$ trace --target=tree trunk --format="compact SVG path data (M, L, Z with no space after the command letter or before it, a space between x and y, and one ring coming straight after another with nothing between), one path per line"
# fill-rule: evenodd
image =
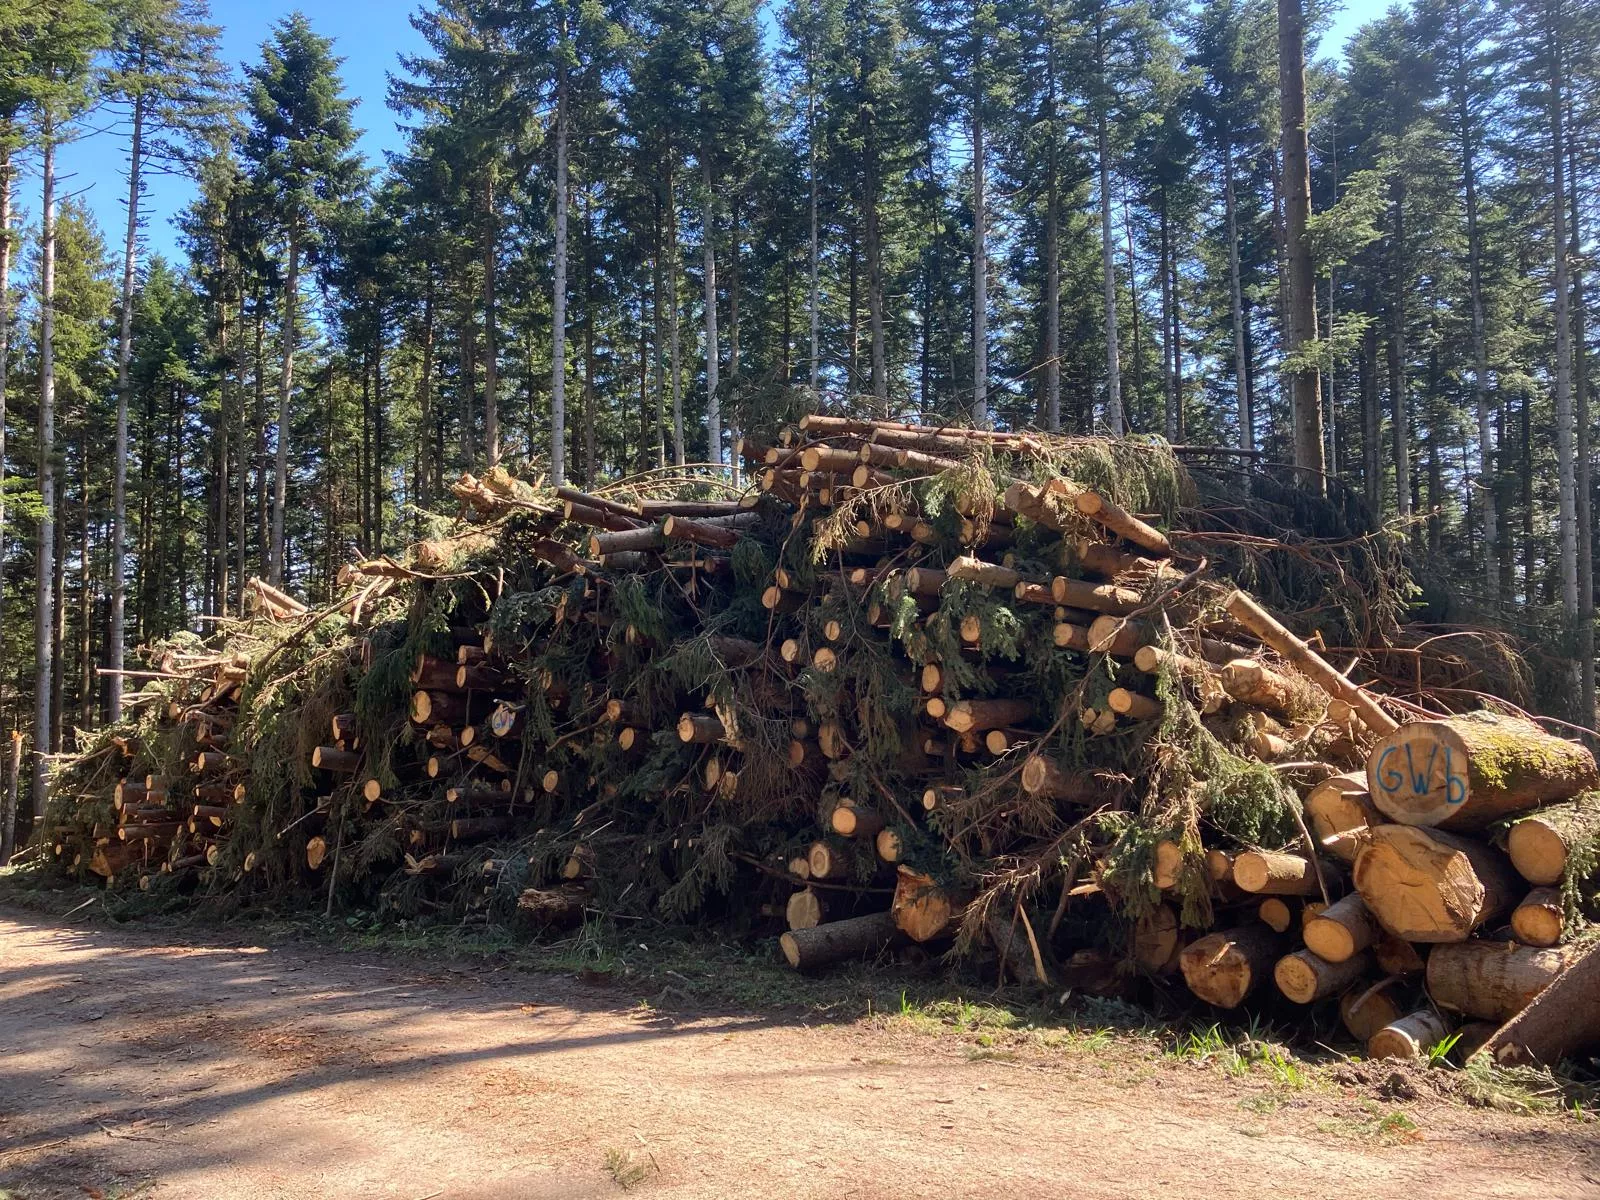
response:
M566 482L565 455L565 381L568 190L568 146L569 98L566 71L563 67L558 74L555 160L555 218L553 264L552 335L552 373L550 459L551 481L558 487ZM676 354L676 340L674 336L674 358ZM677 461L682 462L681 449ZM675 393L675 419L677 410Z
M1057 127L1055 6L1052 2L1048 7L1046 62L1047 107L1046 134L1049 140L1046 161L1045 258L1044 303L1044 425L1048 432L1057 433L1061 430L1060 320L1059 135Z
M973 400L971 416L975 427L982 429L989 427L987 388L987 308L988 303L985 156L982 87L981 82L975 84L971 125L973 162L973 345ZM974 78L981 81L981 45L974 64Z
M741 243L740 196L736 193L732 198L730 209L729 284L729 365L730 403L728 418L730 478L736 488L741 482L741 458L739 447L743 435L737 404L740 396L741 338ZM780 357L780 370L785 386L789 380L789 272L790 256L785 254L783 265L782 296L782 347Z
M809 185L809 293L808 297L809 343L809 371L810 401L813 407L819 403L820 373L819 227L819 205L816 144L817 128L816 119L817 97L813 56L808 50L807 77L808 181Z
M707 461L718 464L722 462L722 425L719 394L720 346L718 327L715 237L715 195L709 149L701 147L702 183L705 191L702 218L703 285L704 299L705 366L707 393Z
M419 500L419 509L426 510L431 500L432 483L434 467L432 457L434 415L433 410L433 359L435 283L432 265L428 263L424 297L421 340L419 352L421 358L418 394L418 463L415 487ZM419 526L414 528L414 533L421 534Z
M1161 291L1163 422L1164 432L1169 443L1176 443L1179 439L1178 429L1179 423L1174 377L1174 346L1171 336L1173 317L1173 294L1168 266L1171 253L1168 190L1163 186L1159 202L1159 266Z
M9 275L11 268L11 241L13 169L10 150L0 146L0 605L3 605L6 525L6 514L4 484L6 476L6 452L7 388L9 372L10 328L10 304ZM0 137L9 136L10 129L0 129Z
M1367 779L1372 801L1389 819L1406 824L1436 826L1454 831L1478 831L1502 819L1571 797L1600 783L1595 757L1583 745L1548 734L1530 721L1482 712L1458 717L1415 721L1397 728L1374 747L1368 758Z
M1391 325L1388 349L1392 419L1392 448L1395 477L1397 515L1404 521L1411 515L1409 404L1406 380L1407 369L1405 296L1408 287L1406 266L1404 210L1406 187L1404 176L1397 171L1391 182L1393 225L1392 236Z
M55 491L54 469L55 403L54 329L56 233L55 194L55 148L53 123L47 117L41 135L42 157L40 332L39 340L38 489L43 506L38 531L35 571L35 667L34 762L31 798L32 813L43 813L48 788L47 757L52 744L52 708L54 607L52 589L54 579Z
M677 235L678 220L672 167L669 161L665 176L666 267L668 316L669 362L673 435L674 463L682 467L686 462L683 418L680 355L681 348L678 288L679 261Z
M144 96L142 92L134 97L129 164L128 214L125 236L118 346L111 561L111 605L108 634L108 722L115 724L122 719L122 677L125 649L126 566L125 561L126 498L128 439L129 368L132 350L132 312L134 296L143 140Z
M1553 392L1558 473L1558 538L1562 612L1568 626L1575 629L1579 616L1576 486L1569 267L1569 249L1566 226L1567 187L1566 160L1564 36L1569 32L1562 27L1558 6L1545 31L1549 70L1549 121L1552 180L1551 221L1553 265L1554 378ZM1581 685L1582 672L1574 661L1571 674L1574 687ZM1579 709L1593 713L1592 696Z
M290 435L290 406L293 380L300 257L301 250L298 224L294 223L289 232L289 264L285 281L282 358L276 430L276 446L269 560L269 583L280 588L284 582L285 550L285 509L287 496L288 446Z
M1235 196L1233 153L1230 136L1225 134L1221 150L1223 162L1225 223L1227 227L1230 301L1233 336L1234 361L1240 448L1255 449L1254 426L1244 319L1237 211Z
M585 487L593 486L596 478L596 414L597 400L595 384L596 307L593 296L593 280L594 268L591 261L591 251L594 241L591 196L586 188L584 195L584 342L584 372L582 430L584 457L582 478Z
M1485 597L1491 613L1500 607L1499 533L1498 529L1495 456L1491 401L1489 396L1487 351L1481 270L1481 235L1479 223L1474 136L1468 88L1470 74L1463 58L1467 37L1461 26L1462 6L1454 8L1455 46L1454 98L1459 129L1467 243L1469 298L1479 465L1477 484L1482 526L1482 545Z
M1284 228L1287 270L1286 352L1309 350L1318 340L1314 274L1308 230L1311 206L1305 83L1303 14L1300 0L1277 0L1279 80L1284 191ZM1308 363L1290 374L1294 437L1294 460L1300 485L1316 493L1326 494L1326 470L1319 368Z
M884 287L877 173L877 150L875 140L870 146L864 184L865 247L867 259L871 389L878 411L888 416L888 387L884 309Z
M1095 18L1095 45L1098 94L1095 101L1099 191L1107 382L1106 428L1112 437L1121 437L1125 431L1121 392L1121 371L1113 247L1109 141L1105 71L1106 51L1104 45L1103 13L1097 8Z
M1573 374L1575 441L1575 504L1578 599L1577 655L1580 675L1578 722L1591 730L1596 728L1595 616L1591 479L1591 439L1589 425L1587 324L1581 265L1583 261L1580 216L1578 151L1575 138L1569 148L1570 160L1571 232L1569 253L1573 261L1571 302L1574 352Z
M488 168L484 188L484 215L485 227L482 249L482 296L484 308L484 429L487 459L489 466L498 464L501 454L498 414L498 352L496 302L496 285L498 250L498 224L495 211L495 188L494 169L492 165Z

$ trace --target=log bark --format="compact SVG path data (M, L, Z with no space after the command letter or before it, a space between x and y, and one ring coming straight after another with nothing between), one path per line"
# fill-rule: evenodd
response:
M846 960L863 958L880 953L898 939L899 931L891 915L884 911L833 922L808 929L791 930L780 937L780 949L791 966L799 970L809 970Z
M1364 832L1371 826L1383 823L1383 817L1372 803L1367 788L1365 770L1333 776L1313 786L1304 799L1304 815L1313 838L1323 850L1346 863L1353 863L1362 844Z
M1364 724L1380 735L1391 733L1399 726L1369 695L1356 686L1246 594L1236 590L1227 599L1225 607L1234 618L1329 694L1349 703Z
M1162 903L1135 923L1132 941L1133 959L1142 969L1152 974L1168 974L1178 969L1178 960L1183 947L1182 933L1177 912L1170 904Z
M1565 920L1563 899L1559 890L1551 887L1540 887L1533 890L1518 905L1511 917L1511 928L1518 941L1525 945L1536 947L1552 947L1561 940Z
M1367 775L1372 801L1387 817L1402 824L1433 826L1453 831L1478 831L1495 822L1573 796L1600 783L1600 771L1591 752L1579 744L1551 735L1524 719L1477 712L1471 715L1408 723L1383 738L1369 755Z
M1594 943L1490 1038L1483 1049L1504 1066L1539 1063L1555 1067L1565 1058L1600 1045L1600 943Z
M1365 975L1372 965L1371 954L1361 953L1339 963L1328 962L1306 948L1280 958L1274 969L1274 978L1280 992L1293 1003L1309 1004L1338 993Z
M1382 929L1358 894L1352 894L1337 901L1306 921L1303 934L1307 948L1328 962L1339 963L1348 961L1375 944L1382 935Z
M1109 789L1101 785L1089 774L1066 770L1055 759L1042 755L1033 755L1024 763L1020 776L1021 785L1028 794L1040 798L1077 805L1090 806L1099 804L1107 799Z
M313 750L311 764L315 768L341 774L352 774L359 769L363 756L358 752L326 746L319 746Z
M1190 944L1180 955L1180 967L1191 992L1203 1001L1224 1009L1236 1008L1272 974L1277 961L1286 949L1285 938L1264 925L1256 924L1208 934Z
M1578 957L1571 948L1536 948L1515 943L1477 939L1456 944L1436 947L1429 955L1426 973L1428 993L1438 1006L1482 1020L1505 1021L1522 1011Z
M658 526L646 526L641 528L594 534L588 539L591 556L598 558L619 553L657 551L665 548L668 541Z
M1114 616L1125 616L1141 606L1143 599L1137 590L1108 583L1094 583L1090 581L1056 576L1050 582L1051 597L1054 603Z
M1570 801L1545 808L1513 823L1507 835L1506 848L1513 865L1527 882L1538 885L1551 885L1561 882L1569 856L1575 848L1600 837L1600 792L1587 792Z
M1497 851L1482 844L1445 833L1401 825L1382 825L1371 829L1353 868L1354 884L1371 913L1387 931L1407 941L1428 943L1463 942L1478 926L1509 911L1521 891L1508 861Z

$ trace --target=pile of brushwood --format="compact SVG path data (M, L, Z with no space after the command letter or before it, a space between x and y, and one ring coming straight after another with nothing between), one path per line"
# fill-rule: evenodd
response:
M57 772L36 853L112 884L236 904L301 900L450 922L516 925L556 938L589 919L704 923L775 944L794 967L940 951L1024 983L1121 994L1178 983L1223 1010L1283 995L1322 1038L1336 1019L1375 1053L1420 1055L1463 1021L1504 1022L1577 956L1600 838L1600 783L1591 753L1521 715L1530 685L1515 645L1489 632L1408 625L1410 584L1399 545L1342 493L1325 500L1232 456L1131 440L1067 439L812 415L763 444L742 445L744 485L664 470L590 491L539 488L499 468L453 485L462 516L405 555L350 564L337 601L319 610L253 582L253 611L200 638L157 646L128 722L93 735Z

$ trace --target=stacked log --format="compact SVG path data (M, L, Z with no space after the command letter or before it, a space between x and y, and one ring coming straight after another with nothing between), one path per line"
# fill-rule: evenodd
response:
M144 781L137 768L172 757L131 743L114 818L59 822L61 846L115 879L160 859L216 888L296 883L330 905L369 871L382 903L560 930L616 905L681 915L716 890L716 910L762 931L795 969L952 947L989 954L1001 974L1033 983L1070 976L1073 929L1117 930L1141 970L1182 980L1197 1000L1226 1010L1281 997L1333 1011L1373 1053L1420 1053L1460 1016L1503 1021L1561 971L1578 924L1573 877L1600 836L1600 777L1587 750L1518 717L1419 715L1360 683L1362 666L1330 663L1314 634L1206 573L1212 547L1118 493L1059 476L1038 483L1039 438L812 415L768 445L740 447L752 487L539 492L500 468L452 488L473 520L454 536L417 546L408 563L376 558L346 568L347 598L333 610L348 642L326 693L343 706L300 737L288 783L251 774L262 734L237 722L243 685L327 619L274 588L251 586L253 621L280 627L245 648L243 621L218 653L162 662L169 725L188 729L182 780ZM1172 755L1193 754L1249 780L1269 816L1251 823L1217 810L1162 807ZM951 481L980 467L990 474L984 495Z

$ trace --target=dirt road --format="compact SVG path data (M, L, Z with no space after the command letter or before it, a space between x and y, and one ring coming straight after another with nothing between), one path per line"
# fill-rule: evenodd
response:
M611 989L522 972L334 951L307 943L267 949L220 934L74 927L14 912L0 915L0 1196L226 1200L333 1197L457 1200L603 1196L718 1197L1254 1197L1600 1197L1600 1152L1592 1127L1568 1119L1501 1116L1437 1102L1399 1108L1322 1083L1300 1091L1114 1044L996 1059L962 1041L899 1027L895 1019L826 1026L755 1016L664 1016Z

